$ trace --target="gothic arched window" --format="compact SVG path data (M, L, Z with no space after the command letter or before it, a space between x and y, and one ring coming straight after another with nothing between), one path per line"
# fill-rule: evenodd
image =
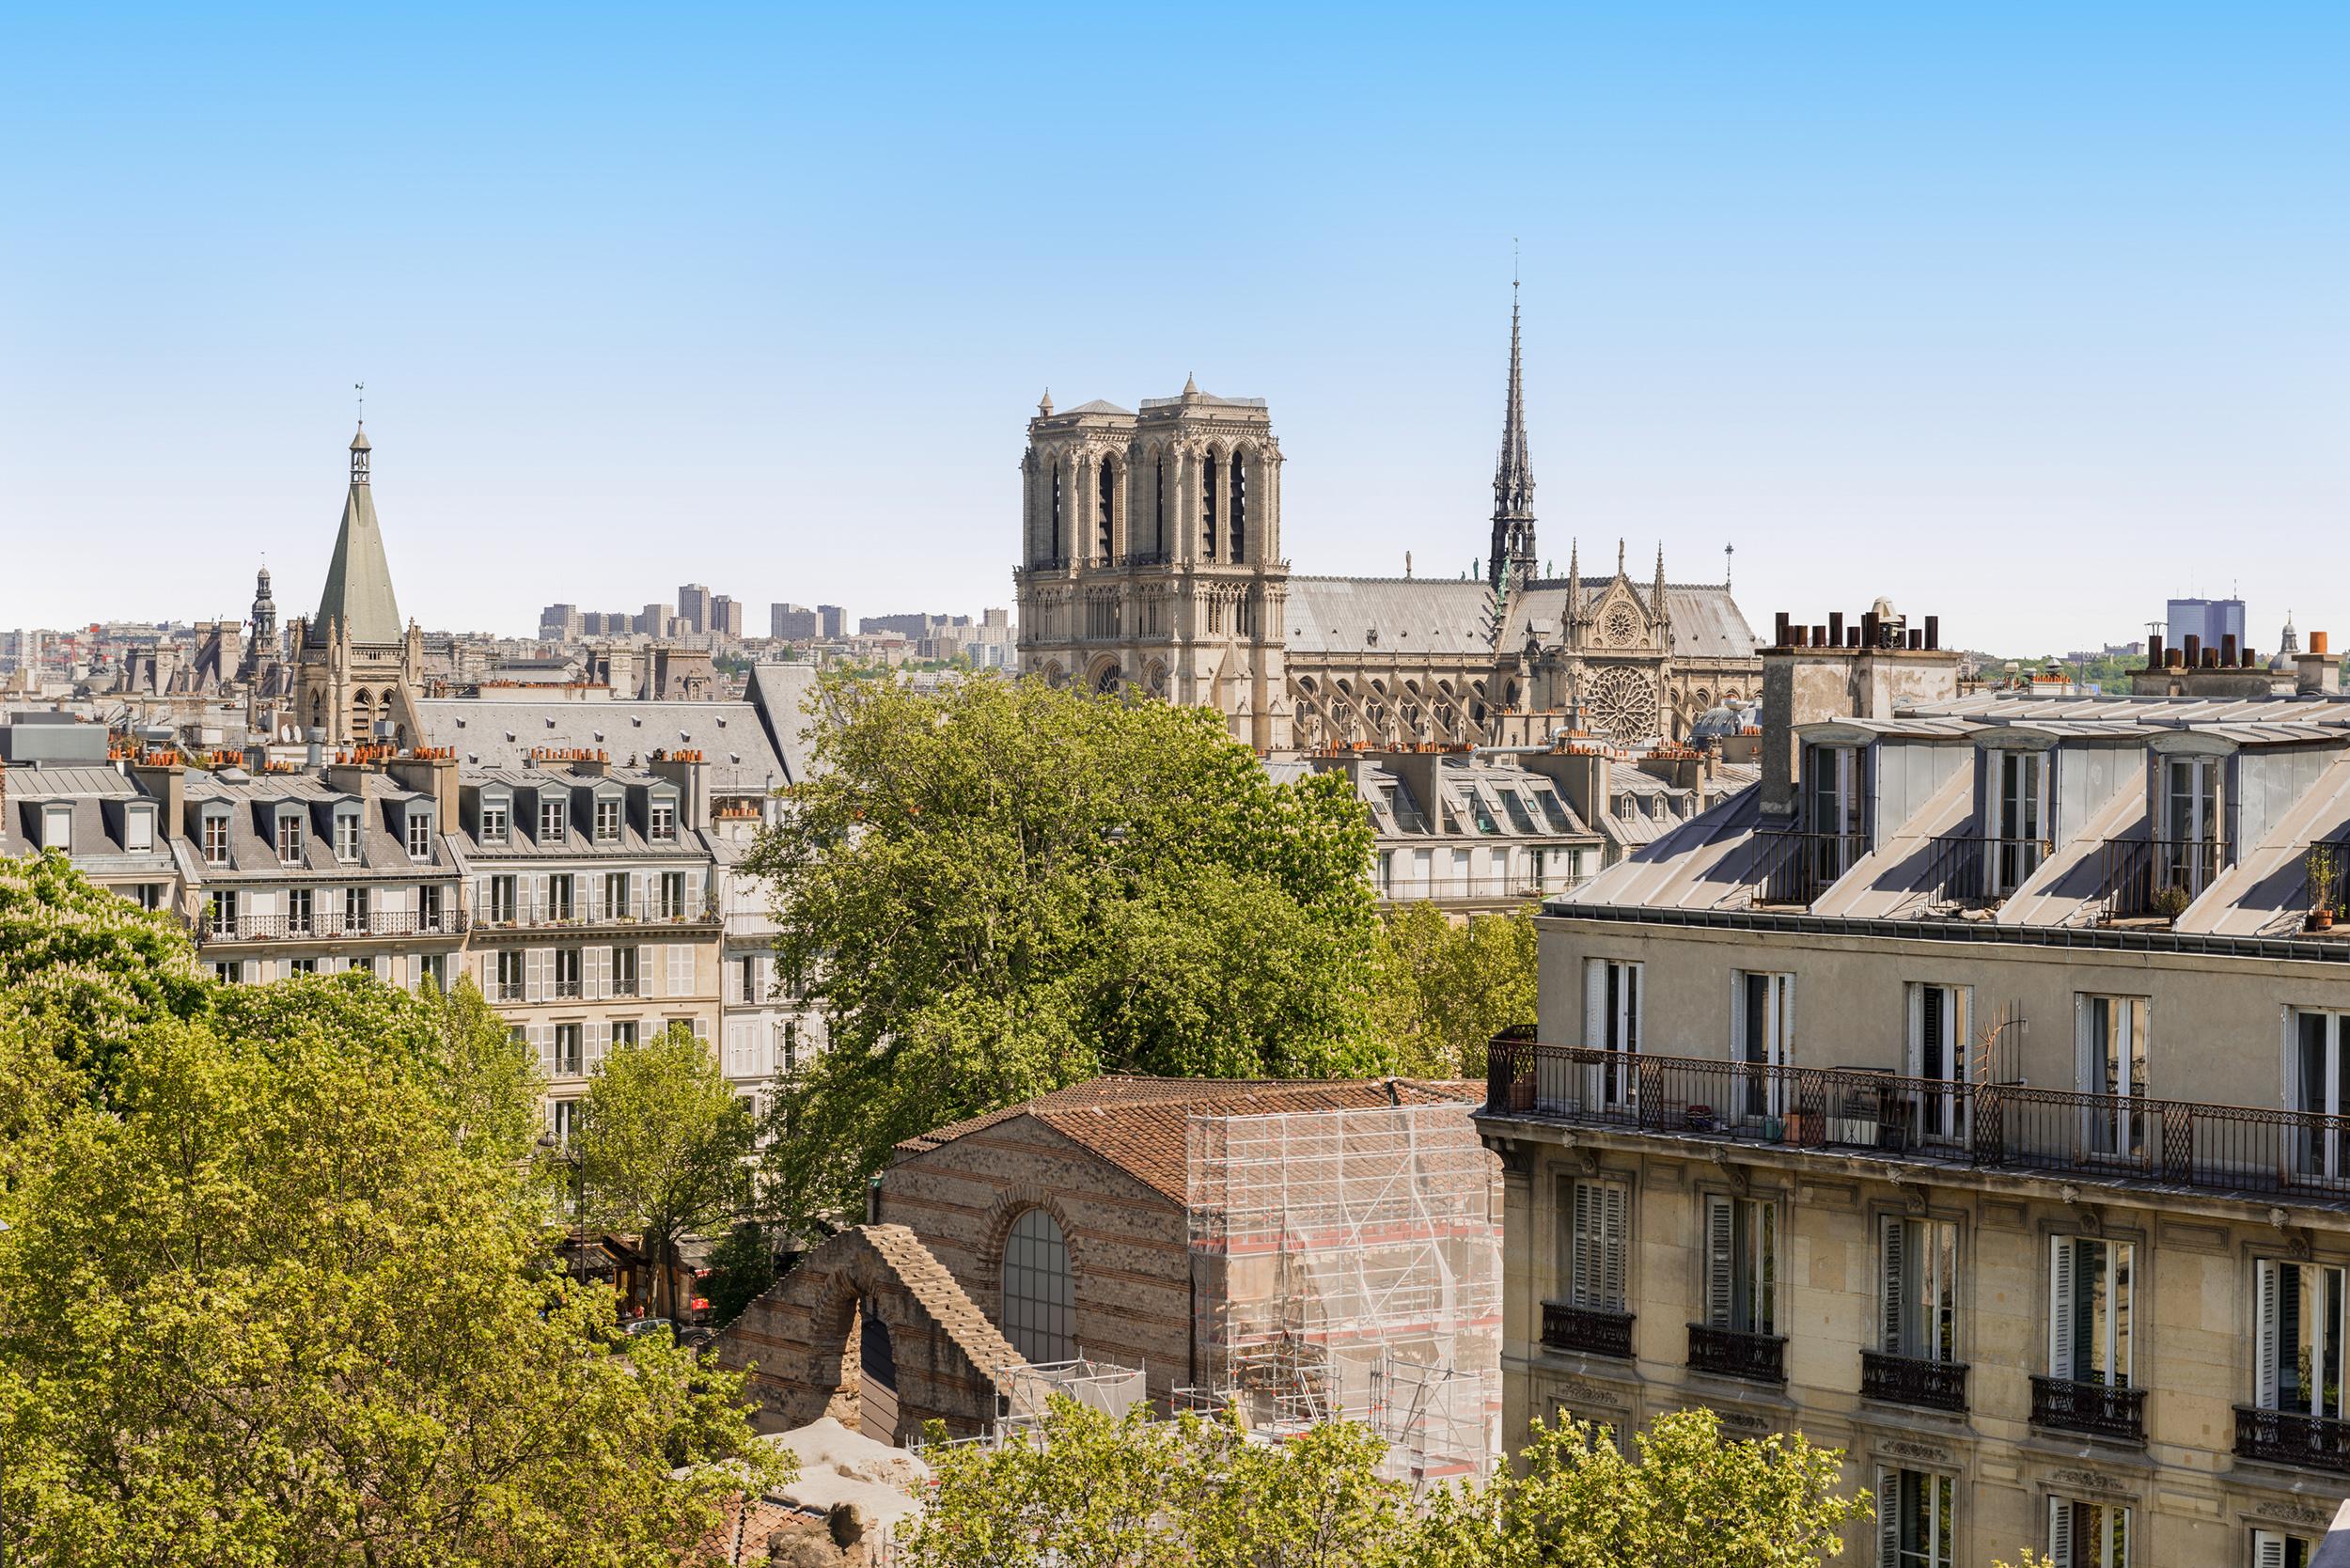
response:
M1107 561L1111 558L1116 501L1116 475L1112 463L1105 460L1099 463L1097 493L1098 507L1095 553L1097 560Z
M1019 1215L1007 1240L1004 1259L1001 1329L1015 1350L1032 1365L1055 1364L1073 1359L1073 1285L1066 1239L1052 1214L1042 1208L1031 1208Z
M1153 550L1163 556L1167 548L1166 531L1166 494L1167 466L1164 453L1156 458L1152 490L1153 505Z
M1218 470L1215 455L1212 449L1203 455L1201 488L1203 530L1202 541L1203 559L1215 560L1217 554L1217 502Z
M1052 465L1050 491L1050 541L1049 558L1058 560L1063 557L1063 478L1061 466L1058 462Z
M1246 463L1242 453L1236 449L1232 455L1230 465L1230 502L1229 534L1229 556L1234 562L1246 559L1247 515L1247 487Z

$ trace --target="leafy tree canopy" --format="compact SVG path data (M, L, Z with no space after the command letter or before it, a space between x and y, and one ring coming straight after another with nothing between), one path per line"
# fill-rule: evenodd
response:
M90 1091L103 1095L121 1046L139 1027L163 1018L194 1018L206 1006L212 987L198 969L187 936L169 916L142 908L84 878L62 854L52 852L24 859L0 858L0 989L62 1061L85 1075Z
M791 810L762 837L747 865L775 886L781 983L822 1001L832 1044L776 1102L778 1203L792 1219L854 1213L863 1182L902 1137L1107 1072L1268 1076L1355 1075L1386 1071L1392 1060L1371 1018L1378 930L1368 882L1371 827L1342 778L1324 776L1279 783L1206 712L979 676L929 695L882 682L830 682L821 694L818 772L790 791Z
M1417 1075L1482 1077L1488 1043L1507 1026L1532 1021L1536 1011L1536 935L1531 910L1475 916L1456 924L1433 903L1412 902L1386 916L1382 933L1378 1016L1383 1031L1394 1042L1403 1072Z

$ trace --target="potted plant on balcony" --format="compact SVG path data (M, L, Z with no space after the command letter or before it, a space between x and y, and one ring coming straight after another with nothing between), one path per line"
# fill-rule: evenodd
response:
M2306 919L2307 929L2315 932L2329 931L2333 923L2336 872L2338 869L2336 846L2328 841L2311 846L2306 858L2306 869L2310 889L2311 904Z
M2151 902L2153 912L2164 920L2173 922L2185 912L2192 901L2191 896L2186 888L2175 884L2168 884L2156 889Z

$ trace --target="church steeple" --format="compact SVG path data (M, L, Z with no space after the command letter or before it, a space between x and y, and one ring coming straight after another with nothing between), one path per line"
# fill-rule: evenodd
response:
M351 483L318 612L307 627L306 639L314 646L324 646L338 627L352 643L364 645L394 645L401 640L402 629L371 494L368 471L371 447L362 427L350 444Z
M1538 574L1532 499L1534 483L1531 474L1523 405L1520 318L1517 282L1513 277L1512 333L1505 422L1495 482L1495 507L1488 573L1492 583L1498 588L1509 572L1527 579Z

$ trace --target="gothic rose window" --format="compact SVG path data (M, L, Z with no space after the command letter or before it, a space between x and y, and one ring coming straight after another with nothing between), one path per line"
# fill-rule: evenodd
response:
M1628 605L1618 604L1608 614L1604 624L1604 635L1607 643L1614 646L1627 646L1636 641L1638 634L1637 619Z
M1642 672L1620 666L1599 669L1590 681L1586 721L1598 732L1617 741L1627 742L1648 739L1658 734L1656 699L1653 685Z

